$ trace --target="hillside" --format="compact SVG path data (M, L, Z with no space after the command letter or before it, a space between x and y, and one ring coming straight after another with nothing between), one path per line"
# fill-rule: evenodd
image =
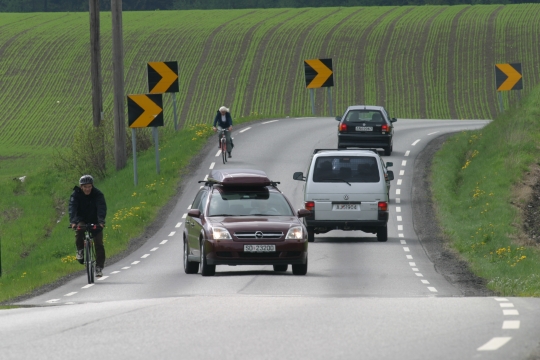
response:
M305 86L303 59L332 58L334 67L333 108L339 115L349 104L368 103L384 105L398 118L494 118L499 110L494 81L494 63L521 62L523 66L525 94L540 80L540 72L534 61L540 57L540 21L540 4L507 5L270 9L246 10L123 12L126 89L127 94L147 92L146 62L178 60L180 69L179 118L182 124L209 123L217 106L228 105L236 118L257 114L267 117L311 115L309 92ZM89 22L87 13L1 13L0 18L0 99L4 112L0 122L0 156L39 151L47 148L68 146L78 119L91 120L91 94L89 44ZM104 105L107 118L112 116L111 13L103 12L101 18ZM316 89L316 115L329 116L327 89ZM172 100L166 95L165 122L172 129ZM518 92L504 93L505 102L515 103Z

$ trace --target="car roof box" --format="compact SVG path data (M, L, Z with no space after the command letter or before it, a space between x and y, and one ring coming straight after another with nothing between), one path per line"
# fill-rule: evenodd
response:
M208 182L218 183L224 186L267 186L272 185L272 182L264 171L248 169L219 169L217 170L212 170L208 178Z

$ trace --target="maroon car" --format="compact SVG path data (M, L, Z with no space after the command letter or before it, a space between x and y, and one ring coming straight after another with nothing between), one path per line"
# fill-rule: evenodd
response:
M308 246L307 231L300 218L310 214L309 210L302 209L295 211L288 199L277 187L277 183L270 180L265 172L257 170L235 169L212 170L207 180L201 181L205 183L196 196L186 219L183 239L184 243L184 269L187 274L196 274L200 266L202 276L211 276L215 274L216 265L273 265L274 271L285 272L290 264L294 275L306 275L308 262L307 250Z

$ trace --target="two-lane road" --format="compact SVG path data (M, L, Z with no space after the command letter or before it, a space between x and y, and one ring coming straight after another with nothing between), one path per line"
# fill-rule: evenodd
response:
M271 266L217 267L216 276L186 275L182 267L182 232L187 211L200 184L212 168L251 168L264 170L298 208L303 206L303 182L292 180L293 171L305 171L314 148L335 148L337 122L331 118L299 118L263 121L235 128L233 158L223 165L216 144L208 147L209 151L183 187L183 193L161 229L139 249L120 261L105 268L104 277L89 287L82 276L52 291L20 303L31 307L0 311L0 353L2 359L96 357L137 358L312 359L477 359L525 359L538 348L540 333L540 298L467 297L435 270L414 230L411 203L414 161L431 139L446 133L484 127L488 121L397 120L393 153L384 161L392 161L395 178L392 184L388 243L379 243L371 233L337 231L316 235L315 242L309 244L309 267L307 276L294 276L290 270L284 274L273 273Z

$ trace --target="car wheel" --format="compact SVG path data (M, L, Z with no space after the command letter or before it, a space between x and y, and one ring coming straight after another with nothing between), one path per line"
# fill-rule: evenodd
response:
M292 267L292 271L294 275L306 275L307 272L308 262L306 258L306 263L304 264L293 264Z
M184 269L186 274L194 274L198 273L199 267L199 263L189 261L188 255L189 251L189 248L186 241L184 241Z
M382 242L386 242L388 237L388 230L387 226L383 227L382 227L377 230L377 241Z
M280 264L278 265L273 265L273 267L274 271L279 272L283 272L287 271L288 267L288 264Z
M202 241L201 244L200 253L201 259L200 264L201 272L202 276L214 276L215 274L215 265L211 265L207 264L206 255L204 251L204 247Z
M307 228L308 242L312 242L316 241L314 239L314 230L309 228Z

